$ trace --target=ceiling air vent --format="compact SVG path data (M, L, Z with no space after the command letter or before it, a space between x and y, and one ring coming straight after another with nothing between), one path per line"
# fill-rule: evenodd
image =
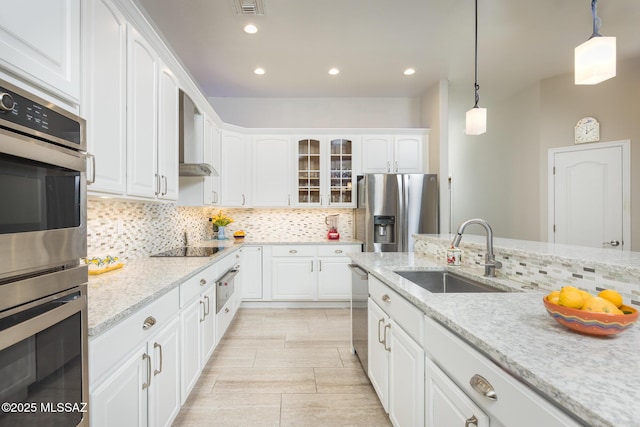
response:
M233 0L236 10L237 15L264 15L264 7L263 0Z

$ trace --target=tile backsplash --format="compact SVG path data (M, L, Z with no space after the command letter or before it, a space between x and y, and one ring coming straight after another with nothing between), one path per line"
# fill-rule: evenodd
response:
M87 221L88 235L88 256L108 255L117 256L125 260L145 256L185 244L185 231L189 242L212 239L212 227L208 219L220 209L208 207L185 207L168 204L113 200L109 199L90 199L88 203ZM277 241L285 239L299 238L304 239L325 237L327 230L325 219L326 215L339 214L339 223L338 230L343 238L352 238L352 209L242 209L222 208L223 212L235 220L227 228L230 233L240 229L247 233L247 239L258 241Z

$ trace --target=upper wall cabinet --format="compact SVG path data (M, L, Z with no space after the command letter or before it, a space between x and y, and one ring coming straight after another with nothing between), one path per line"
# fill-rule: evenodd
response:
M251 163L250 151L247 137L239 133L228 131L223 131L221 141L221 164L219 172L221 177L220 181L221 185L221 206L230 207L250 207L250 201L248 197L249 191L248 187L249 183L250 172L248 167Z
M6 1L2 3L3 12L0 16L0 65L12 72L32 82L53 94L73 104L78 104L80 100L80 0L33 0L31 1Z
M427 172L423 166L423 146L427 137L414 135L399 135L395 136L387 135L369 135L363 136L361 149L362 155L362 173L422 173Z
M109 0L86 0L83 4L83 62L84 66L83 85L83 95L80 111L81 115L87 119L87 144L91 162L87 172L90 182L87 190L92 193L124 195L126 191L126 75L126 55L127 23L124 17Z
M160 178L159 190L156 195L160 199L174 201L178 199L179 147L179 85L176 77L170 69L160 59L159 64L158 122L158 130L156 176Z
M292 173L291 152L291 138L287 136L255 136L252 142L253 164L252 172L253 176L252 197L252 205L256 207L282 207L291 206L292 202L291 191L291 177Z
M296 160L295 168L296 180L295 205L303 207L353 207L355 202L354 167L355 153L358 137L340 137L296 137Z

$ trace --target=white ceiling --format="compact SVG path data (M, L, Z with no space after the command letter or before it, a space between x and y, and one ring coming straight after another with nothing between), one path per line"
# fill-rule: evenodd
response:
M440 79L467 83L473 91L473 66L474 0L264 0L265 12L264 16L237 16L233 0L137 0L206 94L215 97L416 97ZM514 91L541 79L573 70L573 49L592 35L591 0L479 0L479 73L480 93ZM597 13L602 19L601 35L617 36L618 59L640 55L640 0L600 0ZM257 24L261 30L255 35L244 34L243 26L249 22ZM403 69L413 67L418 71L412 76L403 76ZM342 72L337 76L329 76L328 69L337 66ZM259 66L266 70L266 75L256 76L252 70Z

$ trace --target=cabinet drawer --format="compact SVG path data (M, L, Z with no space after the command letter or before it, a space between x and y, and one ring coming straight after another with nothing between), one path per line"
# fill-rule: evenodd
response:
M375 302L421 346L423 345L423 341L424 313L396 292L376 278L369 274L369 295Z
M316 246L310 245L277 245L272 247L272 256L286 256L290 257L297 256L312 256L312 257L316 255Z
M318 252L318 256L326 257L329 256L345 256L350 253L361 252L361 245L338 245L330 244L328 245L321 245L317 247Z
M450 331L429 317L425 317L425 350L427 354L457 385L470 398L484 411L489 414L492 420L496 420L501 425L525 427L533 427L578 426L579 424L534 391L514 378ZM480 375L490 383L497 396L497 400L490 400L471 386L470 381L474 375Z
M217 272L218 278L226 273L230 269L234 266L240 263L240 251L235 251L232 253L227 255L223 258L216 262L216 264L218 267Z
M214 264L185 281L180 286L180 307L182 308L187 305L203 291L214 284L218 274L217 264Z
M175 288L168 293L148 305L93 339L89 343L89 372L90 384L96 384L102 376L115 366L130 352L142 343L146 341L165 326L178 313L179 305L179 289ZM143 329L144 321L151 316L155 319L155 324L147 329Z

